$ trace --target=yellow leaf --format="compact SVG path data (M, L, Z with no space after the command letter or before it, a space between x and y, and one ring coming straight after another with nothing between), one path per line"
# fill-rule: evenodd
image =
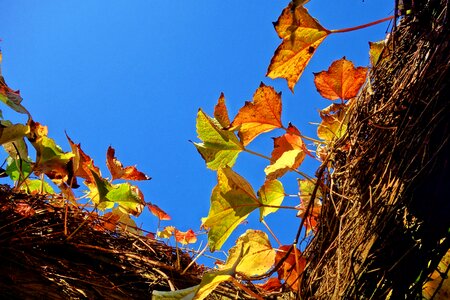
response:
M199 285L195 286L191 287L174 291L153 291L152 294L152 300L192 300L199 287Z
M349 101L345 104L336 104L334 103L320 112L320 116L322 119L322 121L318 128L317 133L319 138L327 142L331 142L333 139L342 137L345 133L347 129L349 118L348 112L352 105L354 101Z
M239 111L232 123L230 130L238 130L238 134L244 146L248 145L252 140L262 133L270 131L274 129L283 127L281 120L282 103L281 102L281 93L276 92L273 87L267 86L261 83L260 87L254 93L252 102L247 101L244 106Z
M271 78L286 78L289 88L293 91L294 87L317 48L328 35L330 31L321 26L315 19L310 16L306 8L300 5L295 7L290 3L283 11L277 22L274 25L279 37L284 40L277 49L272 59L267 72L267 76Z
M297 163L303 161L305 157L305 151L297 149L292 149L294 150L289 150L284 152L274 163L268 166L264 169L265 175L266 173L267 178L272 179L280 177L285 174L288 170L292 169Z
M448 250L444 257L443 257L438 265L437 269L431 274L428 281L424 284L422 291L422 296L426 299L432 299L441 300L450 299L450 280L449 275L450 254L450 250ZM435 296L432 298L433 294Z
M217 177L218 183L214 188L212 192L210 209L207 217L202 219L202 227L209 229L208 234L209 245L212 251L219 250L223 244L233 231L252 211L261 206L250 184L242 177L229 168L224 168L217 171Z
M258 192L258 196L262 205L266 205L279 206L281 205L284 199L285 195L283 186L281 182L277 180L267 180ZM271 213L275 212L279 209L275 207L269 207L262 206L260 209L260 221L265 217Z

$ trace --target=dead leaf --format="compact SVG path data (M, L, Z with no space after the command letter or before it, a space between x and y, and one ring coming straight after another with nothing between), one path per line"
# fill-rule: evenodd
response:
M222 92L215 107L214 112L214 117L219 123L222 127L223 128L228 128L230 125L230 121L227 108L226 106L224 94Z
M147 206L150 212L154 215L160 220L171 220L171 217L164 211L156 205L149 203L147 203Z
M294 247L294 248L278 270L278 278L285 281L288 286L294 291L298 291L299 284L298 280L306 265L306 260L301 256L301 252L298 248ZM282 245L277 252L275 260L275 265L277 265L282 258L286 255L291 245ZM296 259L296 255L298 260L298 264L297 266Z

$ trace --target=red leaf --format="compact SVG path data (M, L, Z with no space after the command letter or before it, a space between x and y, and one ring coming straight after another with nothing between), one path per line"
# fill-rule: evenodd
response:
M164 211L156 205L149 203L148 202L147 206L151 213L156 216L159 220L171 220L171 217Z
M295 247L291 252L282 265L278 270L278 278L285 281L290 287L293 291L298 291L299 281L298 283L299 277L303 271L306 265L306 260L301 256L301 252ZM280 260L285 256L291 245L284 245L279 248L279 250L276 255L275 262L276 266ZM296 255L298 259L298 266L296 263Z
M115 157L115 150L110 146L107 151L107 166L110 171L112 176L112 180L116 179L131 180L149 180L152 178L137 170L135 166L131 166L123 167L122 163Z
M184 245L194 243L198 240L197 239L196 235L192 229L189 229L189 230L185 232L181 232L181 231L175 229L175 237L176 241Z

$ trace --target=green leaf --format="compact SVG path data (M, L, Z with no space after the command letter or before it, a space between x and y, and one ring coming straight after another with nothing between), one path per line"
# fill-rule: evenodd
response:
M21 124L11 124L11 122L7 121L2 121L0 127L0 144L2 145L16 140L22 138L28 134L30 129L29 126Z
M198 151L204 159L209 169L216 170L225 167L233 167L239 153L244 150L243 146L234 133L226 130L221 129L221 125L216 120L209 117L202 110L198 110L196 125L198 137L202 140L202 143L194 143L194 144Z
M24 160L18 159L14 159L10 157L7 158L8 165L6 169L6 174L8 174L13 181L17 181L25 178L31 173L32 169L31 164L28 162Z
M38 179L34 179L32 180L28 179L21 185L20 189L25 192L27 193L34 194L41 194L39 193L46 194L55 194L55 193L52 187L46 182Z
M143 209L144 205L143 200L135 190L135 188L128 183L122 183L120 184L115 184L111 186L105 197L110 201L118 204L121 209L127 213L130 213L136 216L140 215Z
M263 205L267 205L280 206L284 199L285 195L283 186L281 182L277 180L267 180L258 192L258 196L259 200ZM262 206L260 209L260 221L265 217L271 213L276 212L279 208L267 207Z
M101 210L109 209L114 207L115 203L106 198L106 196L111 189L112 189L112 185L105 179L100 177L96 172L91 170L91 173L94 179L94 183L86 182L85 180L85 185L89 188L89 192L87 196L91 199L93 203L97 205L97 207Z
M229 168L222 168L217 171L218 183L212 191L211 202L209 213L207 217L202 219L202 227L209 229L208 238L211 251L219 250L226 240L234 230L252 211L261 206L250 184L242 177Z

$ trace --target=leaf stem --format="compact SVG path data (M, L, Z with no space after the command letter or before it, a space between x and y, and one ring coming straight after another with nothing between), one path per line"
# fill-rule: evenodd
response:
M330 34L333 33L341 33L353 31L365 28L372 26L394 19L395 16L390 16L385 18L372 22L357 26L353 27L346 28L333 30L330 30Z
M282 245L278 238L277 237L265 221L266 220L262 219L261 222L267 229L278 244L280 248Z
M255 155L264 159L266 159L270 161L271 159L271 158L262 154L251 150L246 148L244 148L244 150L242 151L244 151L251 154Z

